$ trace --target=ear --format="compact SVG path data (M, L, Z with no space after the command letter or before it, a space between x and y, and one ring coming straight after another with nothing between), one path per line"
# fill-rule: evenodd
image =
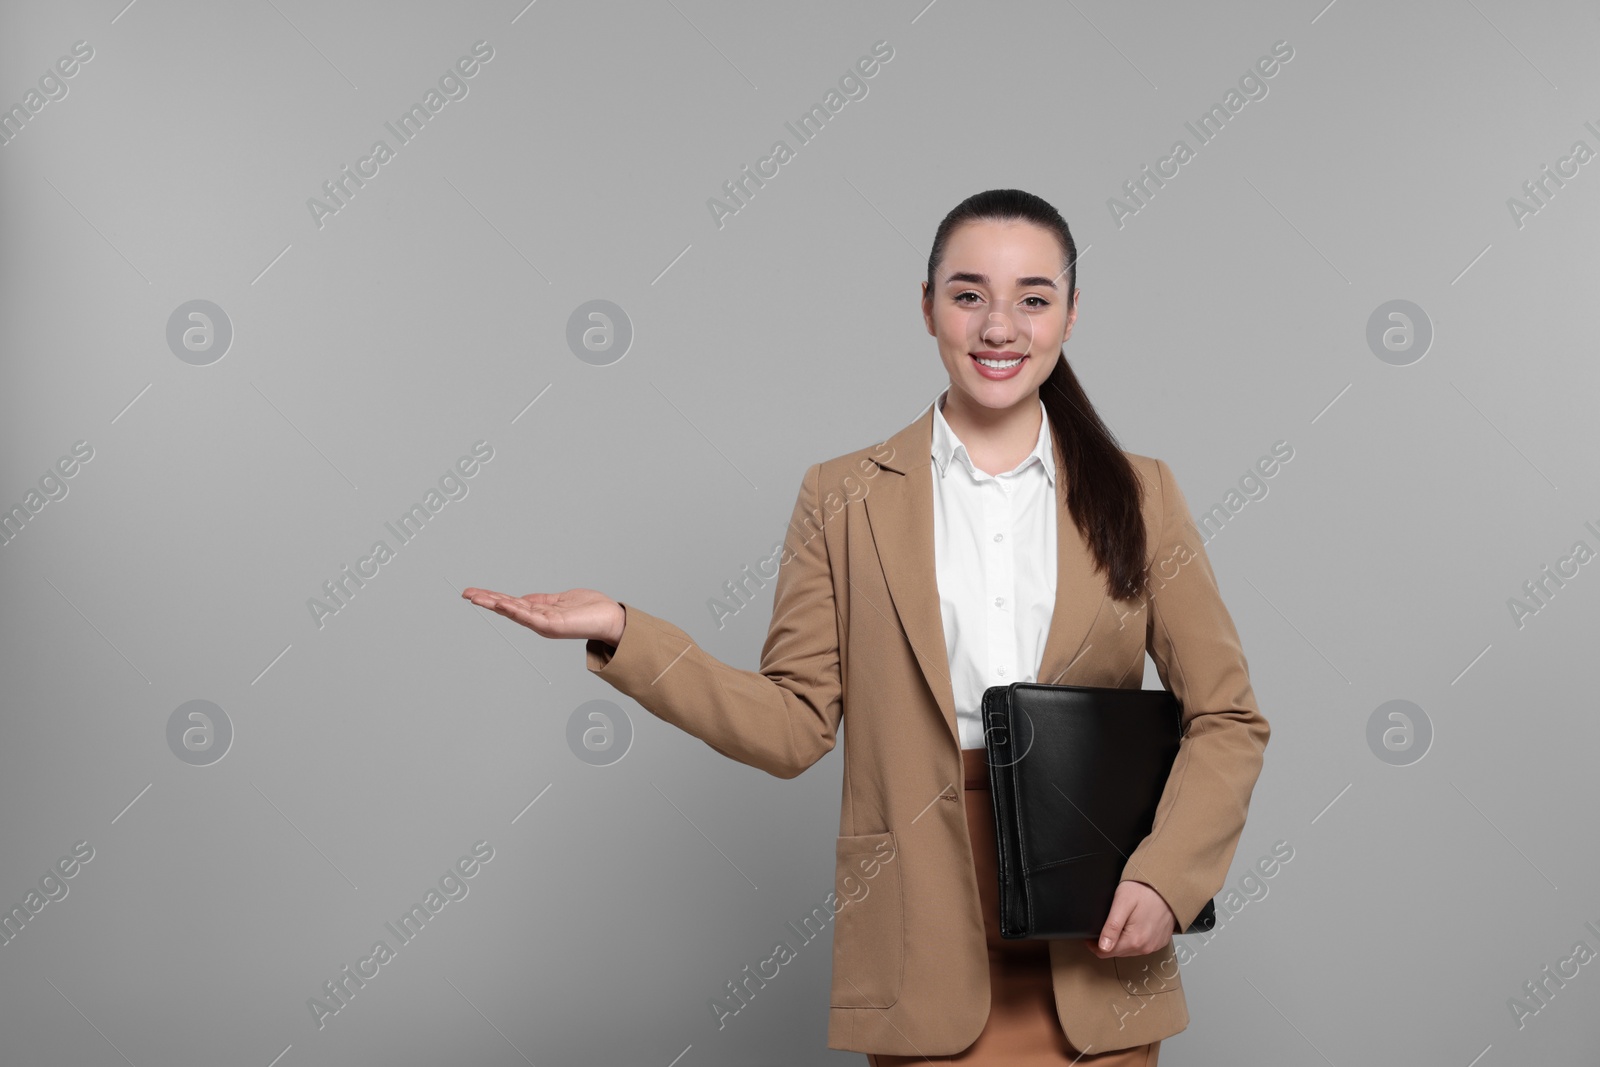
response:
M932 312L932 302L927 281L922 281L920 285L921 291L921 306L927 332L931 336L936 336Z

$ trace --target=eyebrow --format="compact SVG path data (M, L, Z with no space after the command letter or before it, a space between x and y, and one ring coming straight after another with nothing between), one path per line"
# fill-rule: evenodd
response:
M990 280L986 274L969 272L954 272L947 279L945 284L962 283L969 283L989 286ZM1042 276L1026 276L1017 278L1017 285L1022 288L1031 287L1047 287L1051 289L1057 288L1053 279Z

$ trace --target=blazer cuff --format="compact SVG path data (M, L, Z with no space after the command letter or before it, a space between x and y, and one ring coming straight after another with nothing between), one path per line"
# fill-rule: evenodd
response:
M620 600L625 614L624 632L616 646L596 639L588 639L585 644L585 664L587 669L623 693L636 699L638 694L647 690L672 661L671 657L663 658L662 650L670 648L674 642L664 641L655 617ZM651 649L658 653L652 658Z
M1122 871L1121 879L1137 881L1149 886L1160 895L1174 915L1177 934L1185 931L1213 895L1182 871L1155 867L1137 848Z

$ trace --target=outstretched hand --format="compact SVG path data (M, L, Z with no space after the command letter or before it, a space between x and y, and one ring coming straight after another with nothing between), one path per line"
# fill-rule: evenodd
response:
M1091 951L1100 958L1137 955L1153 952L1163 947L1170 941L1176 925L1176 918L1168 905L1157 891L1143 882L1125 879L1119 883L1115 891L1111 909L1099 941L1089 940Z
M531 593L518 597L470 586L461 595L475 604L510 618L547 638L596 639L614 646L620 641L625 622L625 613L620 603L596 590L579 588L557 593Z

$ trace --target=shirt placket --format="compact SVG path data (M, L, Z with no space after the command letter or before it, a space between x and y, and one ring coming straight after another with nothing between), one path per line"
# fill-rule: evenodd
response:
M1003 476L987 478L982 486L985 556L984 579L988 674L987 684L1000 685L1018 680L1015 622L1015 535L1011 502L1014 489L1012 479Z

